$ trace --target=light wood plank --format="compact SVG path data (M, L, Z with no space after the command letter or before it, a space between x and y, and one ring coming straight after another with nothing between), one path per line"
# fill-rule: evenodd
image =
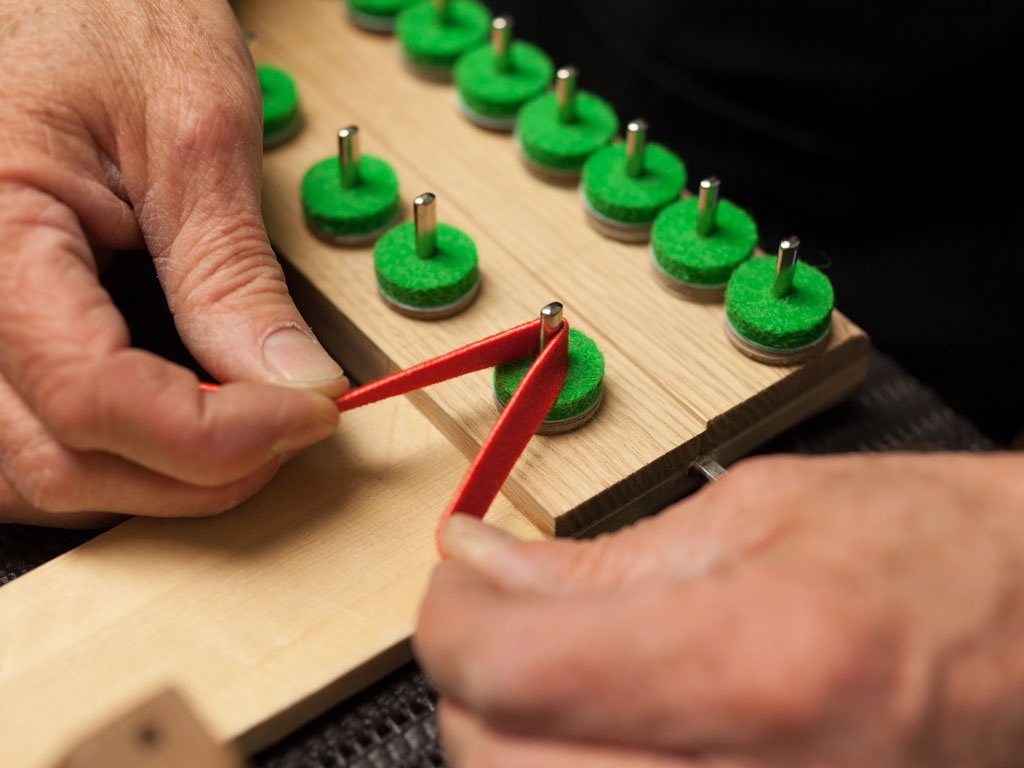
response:
M179 689L217 739L236 740L249 752L277 738L405 661L418 603L437 556L432 532L468 461L402 397L346 414L338 434L297 458L256 498L221 517L193 520L133 519L0 589L0 765L32 768L53 765L77 740L165 687ZM487 519L527 539L540 534L500 496Z

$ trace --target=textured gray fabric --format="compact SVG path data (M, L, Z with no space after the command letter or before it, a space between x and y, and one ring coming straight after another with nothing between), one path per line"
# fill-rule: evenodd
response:
M443 764L434 717L435 695L415 665L409 664L369 689L334 708L252 759L252 764L261 768L365 768L438 766ZM890 359L876 352L872 357L869 373L862 387L845 402L771 442L761 452L825 453L900 450L992 450L992 444ZM96 532L74 532L0 524L0 585L92 537Z

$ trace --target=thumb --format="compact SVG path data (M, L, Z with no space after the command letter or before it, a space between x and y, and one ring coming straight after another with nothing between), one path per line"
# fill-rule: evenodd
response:
M260 210L261 134L257 96L249 72L233 83L226 80L216 97L197 96L192 111L162 115L174 126L172 141L149 142L145 191L139 211L142 228L152 252L163 288L182 340L204 368L222 381L260 380L281 385L314 389L334 398L348 388L342 370L319 344L293 303L266 234Z
M636 530L628 530L591 540L558 539L542 542L525 542L470 515L456 514L450 517L441 530L441 543L450 561L468 567L494 585L509 592L549 597L607 595L623 591L662 574L663 551L650 545L647 536Z

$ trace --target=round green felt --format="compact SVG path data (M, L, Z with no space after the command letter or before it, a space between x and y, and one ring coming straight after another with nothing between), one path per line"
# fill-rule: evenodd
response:
M651 245L657 263L664 271L677 280L690 284L704 286L718 286L726 283L735 268L749 257L757 242L757 230L754 221L744 210L724 199L719 200L716 216L716 228L710 237L703 237L696 232L698 198L694 197L676 202L667 207L657 216L652 230Z
M298 118L298 94L295 82L287 72L277 67L261 64L256 67L258 79L263 101L263 125L264 141L269 141L290 131Z
M437 225L437 253L429 259L420 259L415 252L415 228L413 222L405 222L392 229L379 240L374 250L374 263L378 285L384 294L399 303L423 309L429 309L454 304L471 292L479 279L477 251L473 240L461 230L443 223Z
M391 18L396 16L402 11L411 5L416 0L346 0L348 7L362 14L384 18Z
M776 268L776 258L763 257L750 260L737 268L730 279L725 294L726 317L739 335L759 346L771 349L790 350L805 347L818 341L829 329L834 301L833 289L827 277L817 269L801 262L797 262L791 292L786 296L778 299L772 296L771 290Z
M475 0L451 0L447 19L441 24L431 0L424 0L401 12L398 17L395 30L405 56L414 64L431 69L443 69L451 67L462 54L474 48L487 37L491 22L491 13L485 6Z
M588 92L581 91L576 94L574 106L574 119L566 124L559 119L557 99L554 93L545 94L535 99L522 108L518 116L516 128L524 155L539 166L559 170L579 170L592 153L610 143L618 129L618 119L612 107L604 100Z
M369 233L384 226L394 218L399 204L399 183L394 169L385 161L370 155L362 155L360 159L360 184L348 189L342 186L339 162L336 156L326 158L313 165L304 176L301 186L302 205L307 219L316 229L331 235L354 236Z
M593 153L584 166L582 180L585 198L597 213L614 220L629 223L645 223L653 221L661 210L679 198L687 177L685 166L680 158L660 144L652 143L646 146L644 174L637 178L631 178L626 171L625 143L620 142Z
M605 364L604 357L593 340L573 327L569 332L567 373L560 394L546 416L544 421L561 421L579 416L588 410L601 395ZM495 366L493 380L494 391L502 407L506 404L534 361L534 356Z
M466 107L480 115L499 118L514 117L525 103L543 93L553 79L554 67L549 57L539 48L525 41L515 40L510 48L511 66L508 72L499 72L493 51L489 43L478 47L458 60L454 70L455 85Z

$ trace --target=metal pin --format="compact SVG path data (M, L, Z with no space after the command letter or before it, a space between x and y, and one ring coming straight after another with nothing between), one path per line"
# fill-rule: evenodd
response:
M791 236L781 241L778 252L776 271L772 286L772 295L776 298L781 298L787 295L791 290L797 260L800 241L797 236Z
M701 237L708 237L714 233L716 226L716 219L720 186L720 180L713 176L700 181L697 211L696 230Z
M645 159L646 141L649 124L643 119L637 119L627 124L626 143L626 172L632 178L637 178L643 175L645 166Z
M414 222L416 255L422 259L429 259L437 253L437 223L435 202L436 198L433 193L427 192L414 199Z
M578 70L572 66L567 66L557 70L555 90L559 122L564 123L572 123L575 118L575 101L578 77Z
M550 339L561 328L563 321L563 305L558 302L552 302L541 309L540 316L540 349L542 352Z
M360 160L358 127L353 125L342 129L338 131L340 174L342 187L349 189L359 185L360 179L359 159Z
M506 15L493 18L491 29L491 44L498 71L503 73L511 70L511 55L512 33L514 23L512 17Z
M707 455L703 455L698 457L690 467L690 474L698 478L703 479L709 482L717 482L727 474L727 470L716 460Z
M450 18L450 0L432 0L432 2L438 22L442 24L446 23Z

